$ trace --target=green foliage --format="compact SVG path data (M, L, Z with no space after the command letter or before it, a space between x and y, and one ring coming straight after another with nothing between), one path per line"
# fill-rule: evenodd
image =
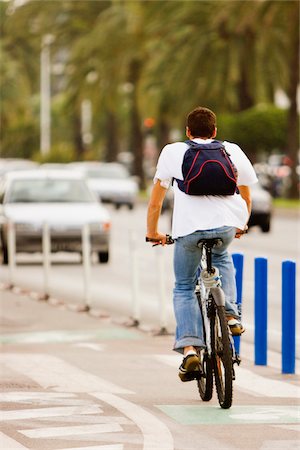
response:
M1 134L1 142L0 153L1 157L31 158L33 153L39 146L39 134L38 130L37 125L34 121L23 117L13 123L12 123L10 127L4 128Z
M74 161L76 158L74 149L68 144L64 143L60 143L52 147L50 151L47 155L43 155L40 153L36 152L33 156L33 160L34 160L40 163L66 163Z
M143 133L142 124L145 117L154 117L161 136L159 144L168 140L171 128L184 128L186 114L197 105L207 106L219 113L234 114L220 117L218 136L239 143L252 159L264 152L268 153L274 149L285 150L288 135L297 140L296 112L290 109L291 129L287 131L286 112L268 108L253 107L262 103L272 103L277 88L288 94L291 105L295 105L298 77L296 72L299 46L291 30L299 30L299 1L221 1L143 1L29 0L20 3L11 1L0 2L2 67L0 71L2 153L11 156L29 156L39 148L39 105L41 44L47 35L52 35L53 40L49 48L52 68L51 78L52 108L51 141L54 147L49 156L57 161L72 159L74 145L76 158L89 159L95 155L103 158L128 149L134 154L135 171L143 179ZM83 143L81 105L86 98L92 102L91 132L94 139L91 146ZM35 108L33 98L38 100Z
M250 157L253 160L258 159L262 153L269 154L275 150L284 151L286 142L287 124L287 111L275 107L271 105L253 107L237 114L220 115L218 118L218 138L237 143Z

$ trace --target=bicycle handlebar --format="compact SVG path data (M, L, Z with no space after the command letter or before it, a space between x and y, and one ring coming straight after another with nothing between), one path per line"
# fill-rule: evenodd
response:
M154 244L152 245L153 247L158 245L162 245L162 241L160 240L149 238L147 237L145 238L146 242L153 242ZM170 235L166 234L166 245L170 245L174 244L175 241L174 240Z

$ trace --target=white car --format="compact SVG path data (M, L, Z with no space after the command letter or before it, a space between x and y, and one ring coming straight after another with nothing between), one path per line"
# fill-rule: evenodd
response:
M17 158L0 158L0 178L2 178L5 174L6 173L13 171L26 170L32 170L39 167L38 163L27 159Z
M0 233L3 253L2 260L3 264L8 264L8 222L14 222L16 231L16 252L34 253L42 251L42 232L44 223L48 223L51 237L51 252L63 251L82 252L81 237L83 225L89 224L91 245L91 251L97 253L99 262L106 263L109 259L109 240L111 223L109 214L106 208L100 204L80 175L72 172L35 170L31 171L10 172L4 176L0 183Z
M138 190L138 184L129 174L125 166L119 163L106 163L94 162L80 162L70 163L70 168L80 171L87 180L89 187L95 192L99 199L105 202L114 204L116 208L120 208L123 204L129 207L129 209L133 209L137 198Z
M260 227L262 232L269 232L271 227L272 209L272 197L270 193L262 187L260 183L257 183L251 186L252 208L251 215L248 224L249 227L256 226L256 225Z

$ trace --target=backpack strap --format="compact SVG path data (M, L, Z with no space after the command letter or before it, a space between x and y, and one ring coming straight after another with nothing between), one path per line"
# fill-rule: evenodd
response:
M184 141L189 147L190 148L197 150L198 149L204 148L208 150L212 149L213 150L221 147L225 148L223 142L223 141L214 140L211 142L206 144L204 143L198 143L194 141L190 140L185 140L187 141Z

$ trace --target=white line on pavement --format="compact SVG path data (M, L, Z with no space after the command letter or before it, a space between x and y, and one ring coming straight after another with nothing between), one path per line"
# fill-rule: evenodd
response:
M259 396L283 398L299 398L300 394L300 387L293 384L278 380L267 378L257 374L247 369L240 367L237 370L236 379L234 383L240 389L253 395Z
M104 350L104 345L91 342L79 342L81 343L77 343L73 344L74 346L82 348L87 348L96 351L100 352Z
M268 349L267 354L267 366L270 367L274 368L278 370L281 370L282 366L282 357L281 353L273 351ZM240 355L243 361L244 358L250 361L254 361L254 345L244 341L243 339L241 342L241 351ZM295 372L296 374L300 374L300 360L296 358L296 367ZM247 326L246 327L248 330Z
M300 448L300 440L267 440L269 441L264 441L263 445L261 446L259 450L283 450L281 449L288 450L296 450Z
M134 425L128 418L121 416L112 416L100 415L74 415L67 417L62 418L64 424L68 423L72 423L74 426L77 422L80 424L100 424L117 423L121 425ZM53 423L53 418L41 417L43 418L39 418L39 421L42 422L52 421Z
M155 416L148 412L143 408L119 397L111 394L101 393L98 392L91 394L95 397L109 404L119 410L136 424L142 432L144 440L143 450L174 450L173 438L169 430L162 421L158 420Z
M234 386L252 395L270 397L274 397L291 398L300 397L300 388L296 385L279 380L275 380L261 376L247 369L240 367L236 368L236 379L234 382ZM153 355L155 359L169 366L178 368L181 360L181 355L166 355L156 354L158 355Z
M64 427L41 428L37 429L17 430L24 435L31 438L49 438L80 435L91 434L106 433L117 432L122 431L122 427L118 424L98 424L92 425L84 425Z
M0 447L2 450L6 449L5 450L28 450L28 448L19 443L2 432L0 430Z
M97 405L92 405L85 407L63 407L24 409L18 410L0 411L0 416L3 421L26 419L38 418L43 417L52 417L71 416L75 414L95 414L103 412L101 408Z
M19 392L16 391L12 392L6 392L0 393L0 402L14 402L35 401L40 400L49 401L59 399L74 398L75 396L74 394L70 393L42 392L44 391L35 392L27 392L21 391Z
M102 445L83 447L78 447L72 448L58 449L61 450L94 450L122 450L124 449L123 444L110 444L108 445Z
M61 359L51 355L41 354L25 354L12 353L0 355L0 362L6 365L12 370L17 371L27 376L35 381L45 389L50 388L58 392L87 392L92 391L121 394L131 394L134 392L122 388L101 378L69 364Z

